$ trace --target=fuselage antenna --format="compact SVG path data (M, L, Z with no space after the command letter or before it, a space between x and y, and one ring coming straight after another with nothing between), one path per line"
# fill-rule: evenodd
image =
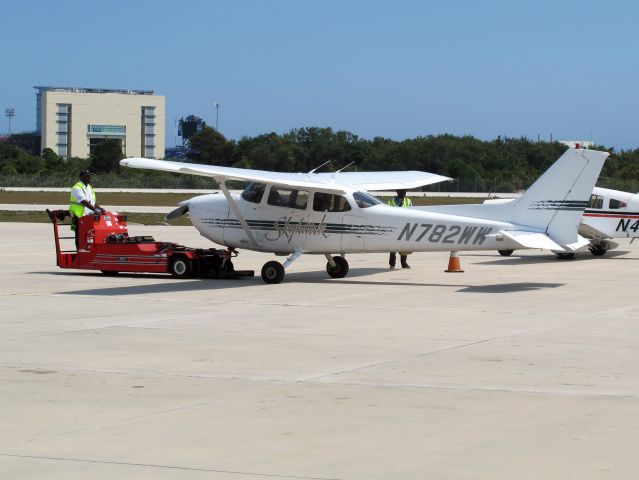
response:
M328 160L319 166L309 171L308 174L311 174L316 172L317 170L331 162L331 160Z
M337 174L349 167L356 162L354 161L353 161L348 164L340 169L334 172L331 178L334 180L335 179Z

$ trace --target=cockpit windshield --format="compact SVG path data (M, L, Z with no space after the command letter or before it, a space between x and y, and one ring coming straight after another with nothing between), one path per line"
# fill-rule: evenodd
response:
M382 202L376 198L367 193L359 191L353 194L354 199L357 205L361 208L367 208L375 205L382 204Z
M265 184L259 183L250 183L241 194L241 197L245 200L249 202L256 203L260 203L265 190Z

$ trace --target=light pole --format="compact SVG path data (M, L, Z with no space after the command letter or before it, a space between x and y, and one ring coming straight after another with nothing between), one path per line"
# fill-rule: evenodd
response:
M219 127L218 129L219 123L219 103L215 102L213 104L216 110L216 120L215 127L216 131L219 131Z
M11 120L15 115L15 109L13 108L6 108L5 111L5 115L8 119L9 127L9 136L11 136Z

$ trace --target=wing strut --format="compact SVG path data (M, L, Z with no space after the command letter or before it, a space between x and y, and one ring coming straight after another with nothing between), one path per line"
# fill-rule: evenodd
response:
M227 200L230 207L238 219L247 236L252 247L259 248L259 244L256 240L246 221L229 192L224 179L219 179L219 185L225 196Z

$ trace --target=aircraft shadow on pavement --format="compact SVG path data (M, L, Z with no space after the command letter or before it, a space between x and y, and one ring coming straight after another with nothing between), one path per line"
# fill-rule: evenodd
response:
M292 272L287 274L283 284L278 287L286 288L285 283L323 284L386 286L402 288L406 286L423 287L440 287L456 289L461 293L511 293L561 287L562 283L521 282L490 285L473 285L454 283L432 283L408 281L404 281L396 276L401 270L392 272L385 268L363 268L351 270L345 279L330 279L324 271ZM168 276L159 274L121 274L116 277L109 277L109 280L138 278L139 279L162 279L161 283L137 285L130 285L58 292L63 295L112 296L119 296L169 293L213 290L255 286L266 286L259 276L245 278L223 279L196 278L185 280L176 280ZM92 272L28 272L32 274L47 274L56 275L101 276L101 274ZM383 272L387 272L389 281L373 280L360 280L355 278Z
M487 285L468 286L459 290L459 292L470 293L514 293L560 287L566 285L561 283L546 283L524 282L518 282L518 283Z
M579 254L573 259L566 259L568 260L559 259L554 255L543 254L535 255L516 256L516 253L508 257L504 257L497 255L496 259L475 263L478 265L518 265L535 264L555 262L559 262L569 264L573 262L590 261L595 261L603 259L628 260L636 260L636 258L628 257L623 256L631 252L624 251L608 251L604 257L596 257L587 252ZM486 255L464 255L461 260L465 257L473 257L486 258Z
M357 280L351 280L351 277L369 275L373 273L388 272L391 276L394 273L385 268L383 269L356 269L350 270L348 276L344 279L333 279L322 276L321 272L301 272L288 274L284 282L288 281L296 283L310 283L319 284L326 283L346 285L364 285L387 286L403 287L407 286L426 287L440 287L457 288L457 291L463 293L511 293L561 287L566 285L562 283L522 282L508 283L492 285L475 285L440 283L433 283L402 281L400 278L395 281Z

